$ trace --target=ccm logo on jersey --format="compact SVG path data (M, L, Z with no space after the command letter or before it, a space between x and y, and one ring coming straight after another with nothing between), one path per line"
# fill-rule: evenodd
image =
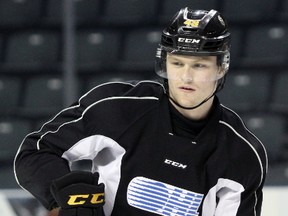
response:
M169 165L173 165L172 166L184 169L186 169L187 165L182 164L168 159L165 159L164 163Z
M178 42L185 43L194 43L199 44L200 43L200 39L196 39L184 38L178 38Z
M99 204L104 202L104 193L99 193L95 194L85 194L73 195L69 195L70 198L69 199L67 203L68 205L73 206L78 205L82 205L86 203L86 202L90 202L92 204Z

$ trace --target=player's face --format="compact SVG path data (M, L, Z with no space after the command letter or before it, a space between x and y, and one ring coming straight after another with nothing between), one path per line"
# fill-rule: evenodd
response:
M217 64L217 56L190 56L178 55L167 53L167 75L169 88L169 92L170 96L176 101L183 106L188 107L192 107L197 105L210 96L214 92L217 85L217 80L223 76L219 66Z

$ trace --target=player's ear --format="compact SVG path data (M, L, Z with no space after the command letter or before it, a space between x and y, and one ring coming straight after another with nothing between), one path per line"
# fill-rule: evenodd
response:
M225 74L225 68L223 66L219 66L219 68L217 72L217 79L221 79Z

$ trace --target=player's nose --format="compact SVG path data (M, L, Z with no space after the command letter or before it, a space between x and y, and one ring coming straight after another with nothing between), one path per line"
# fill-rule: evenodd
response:
M181 74L181 80L186 83L189 83L193 82L193 71L191 67L189 66L185 66L184 68L183 66L183 70Z

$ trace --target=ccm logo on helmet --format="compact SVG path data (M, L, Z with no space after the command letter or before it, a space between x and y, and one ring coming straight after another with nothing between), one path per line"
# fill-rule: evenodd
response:
M178 42L187 43L196 43L196 44L200 43L200 39L196 39L182 38L178 38Z
M73 206L78 205L82 205L86 203L87 201L91 203L92 204L99 204L104 202L104 193L99 193L97 194L88 194L74 195L70 195L70 197L67 203L68 205Z

